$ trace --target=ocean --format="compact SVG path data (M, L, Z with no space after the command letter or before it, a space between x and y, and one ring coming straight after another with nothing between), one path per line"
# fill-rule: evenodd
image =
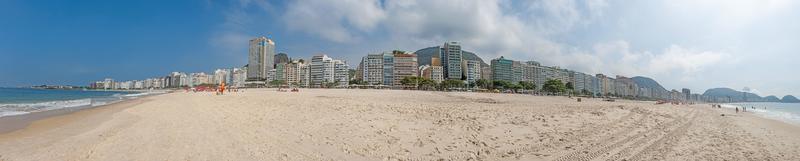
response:
M70 90L42 89L24 88L0 88L0 117L26 114L34 112L62 109L67 109L71 108L78 109L89 107L93 107L121 101L126 99L130 99L153 93L149 92L112 91Z
M790 123L797 125L800 125L800 103L779 103L757 102L750 102L746 103L731 103L723 105L723 107L733 108L736 107L746 107L749 112L753 112L756 114L766 118L778 120ZM756 109L752 109L753 106Z

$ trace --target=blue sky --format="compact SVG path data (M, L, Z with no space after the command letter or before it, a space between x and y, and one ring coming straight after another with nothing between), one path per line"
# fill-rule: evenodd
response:
M800 95L800 76L794 76L800 45L800 3L789 0L663 0L641 1L601 0L520 1L500 0L306 0L284 1L243 0L113 1L5 0L0 3L0 86L22 86L44 84L62 84L85 85L91 81L108 77L120 80L140 79L165 75L172 71L195 72L209 72L216 68L244 66L246 62L248 38L264 35L276 41L278 52L284 52L295 58L306 58L319 53L346 60L354 67L361 56L371 53L397 49L411 51L441 44L446 41L460 41L465 50L474 51L486 60L502 56L520 60L537 60L546 65L559 66L588 73L603 73L607 75L646 76L653 78L669 89L689 88L698 93L713 87L748 88L762 95Z

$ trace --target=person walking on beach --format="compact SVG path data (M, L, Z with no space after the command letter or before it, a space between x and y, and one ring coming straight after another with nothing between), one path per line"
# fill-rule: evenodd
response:
M737 113L739 112L739 108L737 107L735 107L736 114Z
M219 90L219 95L224 95L225 88L225 84L223 81L220 85Z

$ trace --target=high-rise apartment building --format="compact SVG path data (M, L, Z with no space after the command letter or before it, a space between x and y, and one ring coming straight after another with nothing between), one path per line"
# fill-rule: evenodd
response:
M495 59L491 60L492 72L492 76L493 76L492 80L498 81L502 81L513 82L514 80L514 74L513 67L514 61L505 58L501 56L500 58Z
M261 38L256 38L249 41L249 49L247 81L255 83L265 83L267 76L268 72L274 68L275 43L270 39L265 38L267 37L259 37Z
M393 75L392 73L393 79L393 85L398 86L396 85L401 85L401 81L406 77L414 77L418 76L418 68L417 55L413 53L408 53L401 51L393 51Z
M461 68L463 58L461 46L458 42L448 42L443 45L440 58L442 58L442 62L444 66L445 72L444 70L445 79L462 80L462 66Z
M473 60L465 60L463 65L464 69L463 68L465 79L469 84L475 83L478 79L481 79L481 72L482 68L481 66L481 62Z

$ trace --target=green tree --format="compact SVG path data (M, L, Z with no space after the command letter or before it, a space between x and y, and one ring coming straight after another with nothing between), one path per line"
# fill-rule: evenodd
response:
M404 77L401 81L401 85L408 86L413 86L419 83L416 83L419 81L421 77L409 76L408 77Z
M543 90L552 94L561 94L565 92L566 90L566 86L559 80L549 79L551 80L547 80L543 86Z
M517 91L523 88L522 85L516 84L508 84L510 85L506 88L513 90L511 91L515 91L513 92L515 93L519 92Z
M571 94L575 93L574 88L574 86L572 82L567 82L565 85L567 90L566 92L570 94L568 95L573 95Z
M350 80L349 83L351 85L366 85L366 81L364 81L361 79L352 79L354 80Z
M336 87L339 83L338 79L337 81L331 82L323 82L322 85L323 88L332 88Z
M443 90L447 90L453 88L459 88L464 86L464 82L460 80L444 80L440 85L440 86Z
M511 87L512 83L508 82L509 81L499 80L494 80L493 82L493 86L494 88L503 90L510 89L509 87Z
M517 83L521 86L522 89L527 90L533 90L537 87L531 82L523 81L521 81Z
M284 82L286 81L280 80L273 80L269 82L270 85L274 87L280 86L286 83Z
M574 86L572 82L567 82L565 86L566 86L566 89L570 90L574 90Z
M489 81L485 79L478 79L477 81L476 79L475 85L476 85L481 88L485 89L489 89L490 84L491 85Z

